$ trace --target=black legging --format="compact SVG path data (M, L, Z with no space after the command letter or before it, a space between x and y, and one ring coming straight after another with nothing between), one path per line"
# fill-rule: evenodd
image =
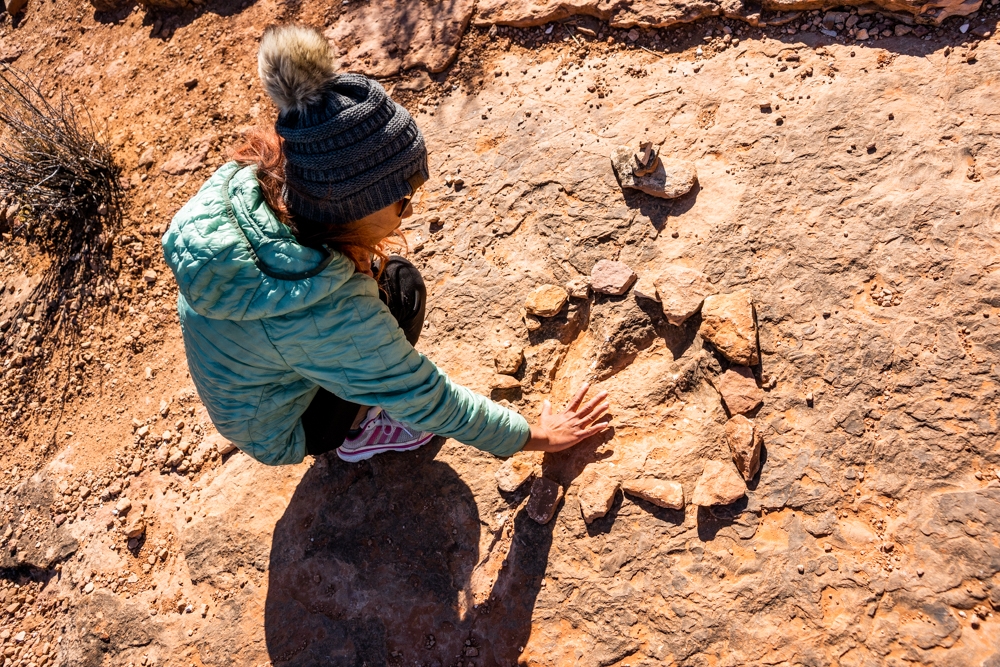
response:
M387 260L385 269L379 279L379 297L388 307L411 345L416 345L424 322L426 299L426 287L418 270L407 260L398 256L392 256ZM345 400L321 387L301 418L305 433L307 453L314 456L328 452L341 446L360 409L360 405Z

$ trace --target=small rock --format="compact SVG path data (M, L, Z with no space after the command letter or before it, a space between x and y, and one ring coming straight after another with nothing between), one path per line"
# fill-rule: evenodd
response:
M526 298L524 306L528 313L542 317L553 317L559 313L568 300L569 296L566 290L561 287L553 285L543 285L536 288Z
M611 507L618 489L618 482L598 472L591 468L587 468L581 476L578 496L583 517L588 524L599 518L605 516Z
M743 366L734 366L726 371L717 382L716 386L728 411L733 415L749 413L761 405L764 397L763 390L758 387L754 376L750 368Z
M726 423L725 429L725 437L733 456L734 463L745 480L749 481L756 475L760 467L760 450L762 442L762 438L754 422L741 415L736 415Z
M690 268L669 264L655 279L656 293L665 316L670 324L678 326L697 313L705 299L716 291L703 273Z
M512 493L533 476L540 476L541 470L537 463L526 454L516 454L503 463L495 474L498 488L503 492Z
M145 534L146 526L142 515L135 514L128 518L124 527L124 531L127 538L139 540Z
M800 564L798 565L797 566L797 570L799 574L803 574L805 569L804 566L805 565Z
M654 277L649 275L642 275L637 280L633 289L633 293L635 297L649 300L659 302L660 298L657 296Z
M132 506L132 505L129 499L125 497L121 497L116 503L115 508L119 515L123 515L128 513Z
M567 282L565 287L571 297L576 298L586 298L589 296L590 288L590 282L588 278L583 276L578 276Z
M599 260L592 269L590 279L590 286L595 292L613 295L623 295L637 278L636 273L632 269L622 262L609 260Z
M622 483L622 488L624 492L638 497L660 507L679 510L684 508L684 502L683 487L679 483L672 481L665 481L648 478L627 481Z
M638 40L640 35L638 31L633 28L627 33L627 37L629 41L634 42Z
M555 482L542 477L536 477L532 484L529 500L526 506L526 512L530 518L542 525L547 524L553 517L559 503L563 497L563 487Z
M523 362L523 350L520 348L507 348L499 351L495 356L494 360L497 373L504 375L515 375L520 368Z
M734 466L728 463L711 460L706 463L702 474L695 487L691 500L693 504L704 507L731 504L744 496L746 491L746 484Z
M215 433L205 439L205 441L213 445L220 456L224 456L236 449L236 445L218 433Z
M912 27L904 24L898 24L894 26L894 32L895 36L900 37L908 34L913 31Z
M84 593L88 594L92 592L93 591L95 587L93 583L94 582L88 582L83 589Z
M146 283L151 284L157 281L157 274L155 270L149 269L143 272L143 279Z
M129 472L133 474L138 474L142 471L143 465L143 461L139 456L135 456L130 467Z
M855 35L855 39L859 41L867 40L870 37L866 29L859 29Z
M521 387L520 381L509 375L498 375L493 376L490 383L490 388L496 390L507 390L519 388Z
M729 294L722 294L706 297L702 309L702 322L698 332L709 341L728 359L733 363L745 366L756 365L759 361L757 346L757 334L753 307L749 290L742 290Z
M959 28L960 33L964 34L969 31L970 26L971 25L967 23L963 23Z
M638 190L654 196L669 199L677 198L689 192L694 186L697 180L697 174L692 164L684 161L660 158L657 167L652 173L636 177L635 170L642 170L636 159L635 151L627 146L620 146L613 151L611 157L612 165L619 182L623 188Z

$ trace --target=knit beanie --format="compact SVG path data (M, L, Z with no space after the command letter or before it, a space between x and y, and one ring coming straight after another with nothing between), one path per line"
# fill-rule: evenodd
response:
M280 110L275 130L282 137L285 162L284 200L295 219L327 225L351 223L404 198L429 177L424 139L411 115L388 96L380 84L360 74L337 74L330 44L317 30L300 26L278 26L265 30L258 54L258 68L263 87Z

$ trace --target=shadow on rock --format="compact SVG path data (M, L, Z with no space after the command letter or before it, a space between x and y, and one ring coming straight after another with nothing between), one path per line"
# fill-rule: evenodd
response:
M638 209L640 213L651 221L658 233L662 233L666 228L670 217L678 217L693 208L701 188L699 182L695 182L693 188L687 193L674 199L664 199L637 190L627 189L622 189L622 194L626 205L632 209Z
M452 665L465 656L478 656L477 664L514 664L529 635L531 616L544 573L551 541L551 526L538 526L521 511L514 519L514 534L510 551L485 603L473 606L470 582L480 557L481 522L473 493L449 464L434 459L443 441L437 440L413 453L381 455L360 464L346 464L333 455L318 458L300 482L284 514L275 527L270 558L268 593L265 608L265 633L268 652L274 665Z

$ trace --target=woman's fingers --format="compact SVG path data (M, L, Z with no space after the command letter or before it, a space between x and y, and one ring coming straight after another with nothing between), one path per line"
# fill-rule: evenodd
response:
M586 405L584 405L581 409L577 411L577 416L583 417L590 414L600 405L604 402L607 397L607 393L603 391L594 396Z
M567 408L567 412L576 412L583 400L590 387L589 383L585 382L578 391Z

